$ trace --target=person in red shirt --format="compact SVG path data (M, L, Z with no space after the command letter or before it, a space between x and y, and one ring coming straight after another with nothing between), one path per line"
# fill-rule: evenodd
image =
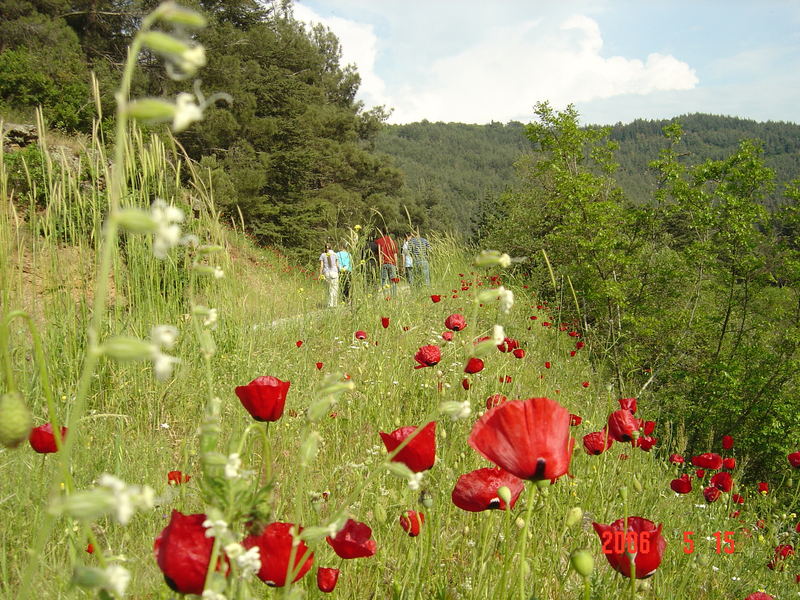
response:
M381 286L383 290L390 287L391 295L396 294L397 270L398 248L394 240L388 234L375 240L378 249L381 278Z

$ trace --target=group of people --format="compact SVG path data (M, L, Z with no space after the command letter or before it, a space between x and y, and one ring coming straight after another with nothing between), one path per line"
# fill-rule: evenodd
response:
M399 250L397 244L391 236L386 234L370 242L365 261L367 265L367 275L380 273L380 289L387 290L392 295L396 294L400 275L404 275L411 286L430 285L430 274L429 257L431 246L427 239L417 234L408 233ZM325 250L320 256L320 278L325 280L328 286L328 307L334 307L338 304L340 292L344 300L349 302L351 290L351 279L353 268L352 256L346 249L334 251L331 244L326 244Z

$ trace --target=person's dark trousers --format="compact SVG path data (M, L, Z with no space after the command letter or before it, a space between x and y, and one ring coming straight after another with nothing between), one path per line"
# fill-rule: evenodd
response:
M340 271L339 276L340 289L341 291L343 300L350 302L351 271Z

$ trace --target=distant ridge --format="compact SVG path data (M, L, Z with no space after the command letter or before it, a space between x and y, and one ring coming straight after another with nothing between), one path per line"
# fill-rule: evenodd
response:
M444 227L467 234L475 233L487 199L520 184L512 164L522 155L533 151L524 133L524 124L513 121L506 124L492 123L485 125L423 121L416 123L386 126L376 138L376 149L390 155L405 173L406 194L418 197L431 212L431 227ZM764 143L764 162L776 172L776 189L766 200L767 207L773 208L780 203L784 184L800 176L800 125L786 122L759 122L743 118L695 113L670 119L650 120L638 119L630 123L611 126L611 139L621 144L616 157L620 166L615 178L629 198L638 203L650 202L656 180L647 168L647 164L658 157L659 150L665 146L662 126L676 120L682 124L684 135L680 150L688 164L696 164L711 159L720 159L733 153L741 139L759 139Z

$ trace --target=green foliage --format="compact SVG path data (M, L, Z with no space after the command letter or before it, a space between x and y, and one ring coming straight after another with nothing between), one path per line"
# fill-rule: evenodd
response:
M579 320L621 397L646 394L661 407L661 420L679 424L691 435L690 451L702 451L709 436L734 435L763 477L781 466L786 453L798 443L799 420L793 408L798 385L797 364L800 357L798 315L797 186L788 186L782 210L770 216L764 204L774 188L774 171L765 164L761 142L743 139L728 156L691 163L683 151L683 128L675 122L664 127L666 143L650 166L657 186L652 200L645 202L625 196L612 178L615 172L615 143L608 139L609 129L578 127L578 113L571 107L560 113L541 103L536 108L537 120L525 129L536 151L517 163L525 187L501 196L484 234L483 243L530 259L541 290L550 290L549 276L540 259L545 251L560 283L554 292L565 318ZM781 426L790 434L776 437L773 432Z

